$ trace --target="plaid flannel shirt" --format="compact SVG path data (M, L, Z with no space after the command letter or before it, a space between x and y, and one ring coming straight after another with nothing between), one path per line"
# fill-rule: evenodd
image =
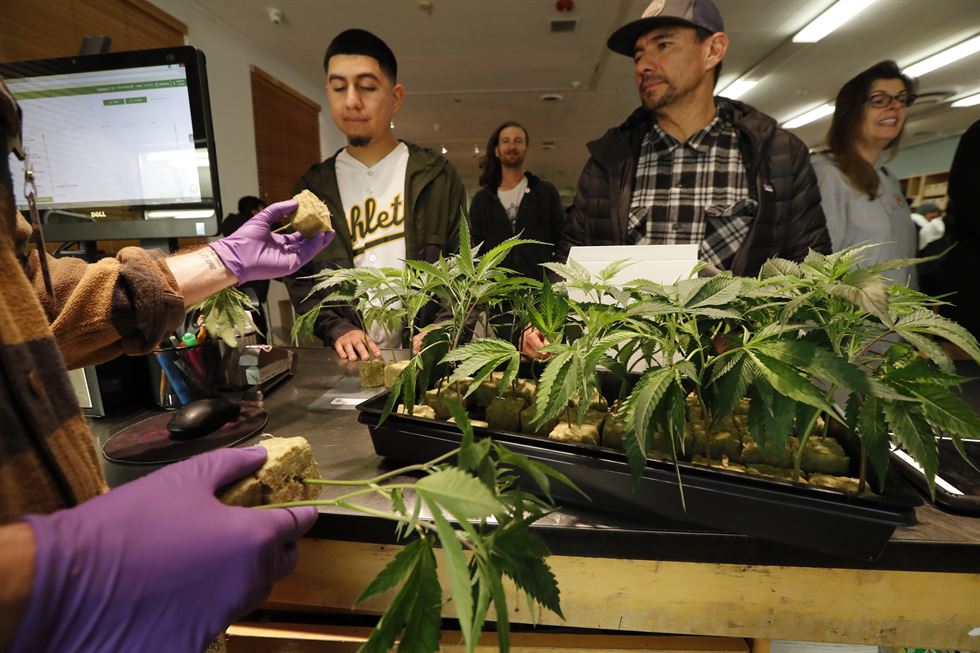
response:
M758 203L751 198L745 166L738 145L738 134L730 119L720 112L711 123L682 143L663 131L655 121L642 141L633 188L626 238L627 244L677 244L700 243L699 259L722 269L728 268L747 234L758 209Z

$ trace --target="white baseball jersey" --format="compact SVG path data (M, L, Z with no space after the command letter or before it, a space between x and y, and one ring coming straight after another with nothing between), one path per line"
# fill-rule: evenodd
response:
M403 268L406 256L405 233L405 177L409 154L407 146L401 142L382 160L370 168L348 154L346 148L338 154L336 160L336 173L340 197L351 236L354 267L384 267ZM401 340L401 325L390 326L389 334L378 324L368 325L369 336L381 347L399 347Z

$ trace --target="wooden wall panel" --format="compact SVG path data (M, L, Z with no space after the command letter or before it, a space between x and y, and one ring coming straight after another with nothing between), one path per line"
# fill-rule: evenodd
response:
M290 198L296 182L309 166L320 160L318 115L320 111L320 106L263 71L253 66L251 76L253 109L260 197L268 203Z
M187 28L184 24L144 0L4 0L0 5L0 61L10 61L69 56L77 54L83 37L87 35L106 35L112 38L110 51L121 51L183 45Z
M15 61L69 56L77 54L84 36L106 35L112 38L110 52L178 46L183 45L187 26L145 0L1 0L0 5L0 61ZM113 252L126 246L137 245L137 241L99 241L98 248ZM205 239L180 239L180 247L189 247L205 242ZM49 244L48 251L53 251L58 244Z

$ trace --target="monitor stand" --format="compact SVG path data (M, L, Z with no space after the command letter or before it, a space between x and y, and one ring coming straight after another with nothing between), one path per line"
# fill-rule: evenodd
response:
M105 258L109 255L103 250L98 249L96 241L77 241L78 248L71 250L61 250L57 252L57 257L69 257L78 258L88 263L94 263L103 258ZM178 248L178 240L175 238L156 238L152 239L142 239L138 242L143 249L157 249L161 251L166 255L176 252Z
M139 242L141 247L145 249L156 249L162 251L165 255L169 255L177 251L179 247L177 238L153 238L149 239L141 239Z
M96 241L77 241L78 248L73 250L59 250L56 255L59 257L69 257L78 258L88 263L94 263L109 255L103 250L99 250Z

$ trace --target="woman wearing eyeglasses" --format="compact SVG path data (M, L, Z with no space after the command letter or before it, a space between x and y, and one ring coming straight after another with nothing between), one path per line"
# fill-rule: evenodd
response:
M885 260L915 257L917 252L917 232L898 180L883 164L896 153L907 117L909 107L915 99L915 83L902 73L894 61L881 61L845 83L837 95L833 119L827 138L829 150L812 157L834 252L853 245L882 243L864 253L864 263L868 265ZM884 273L893 281L918 289L917 270L912 266Z

